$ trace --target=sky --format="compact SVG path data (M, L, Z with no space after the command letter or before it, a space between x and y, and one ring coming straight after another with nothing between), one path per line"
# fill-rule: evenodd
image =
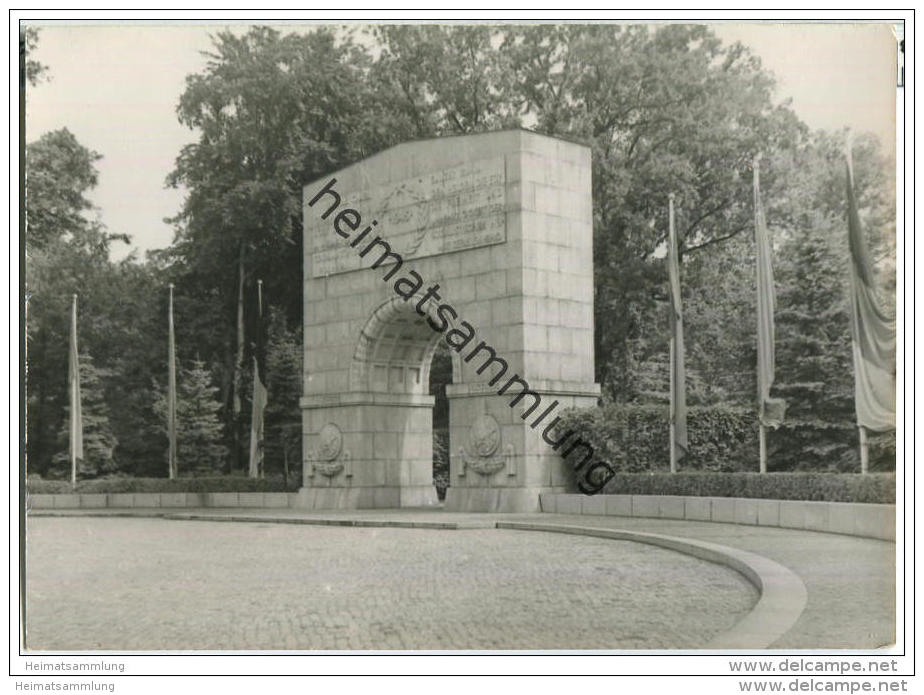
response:
M82 144L104 156L97 164L100 185L89 195L108 231L130 235L132 247L116 244L112 256L118 260L134 248L141 252L170 245L174 231L163 219L178 214L184 192L166 188L165 181L182 146L196 140L196 134L178 123L175 110L187 75L203 70L216 25L161 24L58 25L42 26L35 58L48 67L51 79L27 90L26 139L29 143L49 131L67 127ZM796 114L812 128L837 129L848 126L857 132L871 131L878 136L889 154L895 151L896 47L892 26L880 24L765 24L714 24L713 29L725 43L739 41L750 48L777 79L777 102L790 98Z

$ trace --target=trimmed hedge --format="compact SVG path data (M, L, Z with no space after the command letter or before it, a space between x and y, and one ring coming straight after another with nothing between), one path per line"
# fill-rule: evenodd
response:
M563 432L570 429L592 445L596 452L595 460L606 460L618 471L637 472L665 469L669 466L669 407L661 405L609 405L601 407L567 410L562 413L558 431ZM758 427L755 410L718 406L708 407L692 407L687 410L689 451L681 463L687 469L711 471L737 471L757 468Z
M170 493L179 492L202 493L225 492L276 492L297 491L301 482L291 481L287 487L282 479L255 479L242 476L216 476L214 477L194 477L173 479L161 478L113 478L78 481L75 492L89 494L118 493ZM26 484L29 494L67 494L73 492L69 481L33 479L29 478Z
M895 503L895 473L878 473L866 475L831 473L769 473L737 472L715 473L708 472L646 473L632 473L618 472L602 492L606 494L667 495L724 497L866 503Z

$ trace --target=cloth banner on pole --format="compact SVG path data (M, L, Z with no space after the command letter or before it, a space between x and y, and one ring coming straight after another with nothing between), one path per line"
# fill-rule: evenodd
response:
M896 331L895 316L886 312L876 291L871 259L861 225L853 183L853 169L850 153L848 149L847 165L848 235L851 261L850 266L850 318L855 374L855 400L858 425L872 431L887 431L895 428L895 365Z
M257 325L256 330L257 336L253 359L253 372L252 416L251 425L249 467L249 476L254 478L263 477L264 447L264 412L267 402L267 393L265 375L265 361L263 339L262 280L258 280L258 292Z
M753 165L756 263L757 275L757 315L758 321L757 344L758 410L759 422L766 427L776 428L781 425L785 415L786 403L783 399L769 397L775 376L775 330L774 323L775 301L775 288L772 261L772 249L761 201L759 183L759 164L756 160Z
M679 461L688 451L687 423L687 414L685 394L685 368L682 309L678 247L674 223L674 199L672 194L669 199L669 246L667 255L670 292L670 323L672 339L671 362L671 407L670 420L674 435L675 457Z
M77 296L75 293L72 298L71 327L69 349L68 375L69 399L69 449L71 465L71 485L76 485L78 461L82 460L84 456L83 447L83 428L80 383L79 358L77 339Z
M173 308L173 284L169 285L168 332L168 438L169 442L168 457L168 473L170 479L178 478L177 441L177 402L176 379L175 343Z

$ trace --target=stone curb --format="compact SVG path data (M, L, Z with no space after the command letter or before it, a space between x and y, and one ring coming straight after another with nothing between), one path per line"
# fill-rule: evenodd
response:
M807 603L807 590L801 579L786 567L769 559L747 551L702 541L636 531L541 523L497 521L496 528L501 529L562 533L644 543L676 551L731 568L741 574L759 590L760 598L749 614L728 631L715 637L701 648L706 650L725 649L767 649L793 627L801 615Z
M249 522L306 525L323 526L356 527L415 528L425 529L454 530L468 528L494 528L493 522L489 525L485 524L479 525L475 523L385 520L357 519L344 519L289 517L275 517L232 515L220 515L181 513L156 515L168 520L235 522Z
M272 516L259 516L183 513L166 510L147 509L135 512L113 510L107 511L47 510L29 510L28 517L109 518L158 518L168 520L228 522L266 523L300 525L378 528L397 528L447 530L496 529L495 521L471 521L449 522L319 518Z

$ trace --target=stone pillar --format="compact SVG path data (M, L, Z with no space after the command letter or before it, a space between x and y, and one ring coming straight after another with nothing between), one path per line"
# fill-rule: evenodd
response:
M490 304L491 323L485 330L486 339L511 365L506 375L492 386L487 383L496 369L490 366L481 376L472 372L485 361L477 356L463 370L463 383L449 386L451 439L451 486L447 492L446 509L481 511L539 511L539 491L565 491L571 481L564 460L541 438L546 425L564 408L594 406L600 393L594 377L591 163L589 148L524 132L520 151L507 159L507 271L504 284L478 283L479 299ZM526 421L521 417L536 400L528 395L511 407L511 401L524 387L513 384L503 396L496 393L512 372L523 378L541 399ZM478 460L488 461L499 456L509 459L503 470L479 472ZM501 432L499 450L485 456L494 430ZM546 408L557 401L558 405L536 427L531 426Z
M432 418L433 398L425 395L356 393L345 394L339 405L333 406L322 399L302 398L302 405L305 421L303 468L303 488L299 491L298 506L318 509L357 508L387 508L433 506L438 502L432 482Z

